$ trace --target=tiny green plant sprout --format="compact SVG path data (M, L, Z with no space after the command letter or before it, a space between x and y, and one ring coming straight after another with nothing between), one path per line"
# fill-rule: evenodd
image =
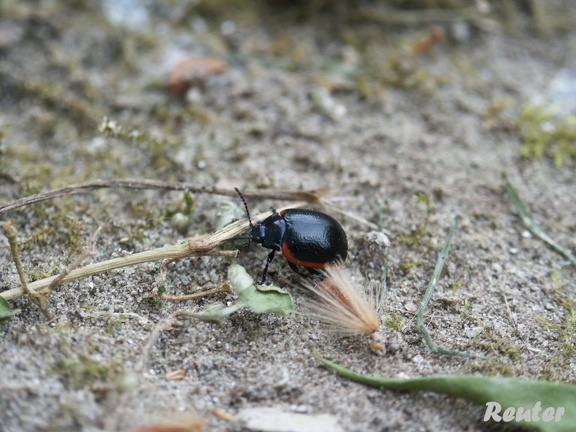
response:
M572 265L576 265L576 256L569 250L550 237L542 228L527 209L520 197L516 189L509 180L506 174L502 175L505 184L504 189L512 205L517 212L525 226L531 233L544 242L553 250L568 260Z
M576 118L575 114L564 115L555 113L552 106L530 104L523 107L518 120L522 141L520 152L521 156L528 159L539 159L546 156L551 159L557 167L573 165L576 160Z

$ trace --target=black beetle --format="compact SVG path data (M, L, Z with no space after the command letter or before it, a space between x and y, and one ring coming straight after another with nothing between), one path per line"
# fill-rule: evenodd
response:
M303 267L313 273L318 273L318 269L324 269L327 264L346 260L348 248L347 236L341 225L332 217L319 211L302 209L288 209L278 212L272 209L272 215L260 222L252 224L247 204L240 191L235 188L244 205L251 230L248 238L253 242L260 244L271 251L267 257L260 282L261 285L265 282L269 264L273 259L276 251L280 251L293 271L298 272L297 266Z

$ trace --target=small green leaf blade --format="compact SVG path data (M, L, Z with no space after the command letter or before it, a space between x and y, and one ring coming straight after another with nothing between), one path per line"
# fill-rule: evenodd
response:
M502 406L499 416L509 407L531 409L539 402L541 407L537 421L534 416L528 421L521 419L514 423L534 427L544 432L565 432L574 431L576 423L576 385L543 381L531 381L502 377L487 377L472 375L442 375L409 379L399 379L383 377L377 377L360 374L330 361L315 355L316 360L335 370L340 376L362 384L383 389L407 391L430 391L461 398L484 405L488 402L497 402ZM554 420L546 421L541 417L547 407L557 408L564 407L564 412L558 423Z
M283 316L290 316L294 309L292 296L286 291L274 286L265 286L255 285L256 291L250 299L248 306L252 311L258 314L263 313L270 313Z
M561 245L550 237L536 221L529 211L527 210L516 189L509 180L506 174L502 174L505 184L505 191L508 196L511 203L518 213L525 226L530 232L543 241L550 247L569 261L572 265L576 265L576 256L572 254L569 250Z
M240 304L236 303L228 307L221 303L215 303L208 306L201 312L181 311L177 315L190 318L195 318L203 321L212 322L217 324L222 325L226 318L233 313L244 307Z
M10 308L8 301L4 298L0 296L0 320L10 318L14 313Z
M294 309L292 296L287 292L279 288L272 286L256 286L253 279L242 266L233 263L228 270L228 277L232 284L232 288L239 296L239 304L250 309L257 314L266 313L270 313L285 316L291 315Z

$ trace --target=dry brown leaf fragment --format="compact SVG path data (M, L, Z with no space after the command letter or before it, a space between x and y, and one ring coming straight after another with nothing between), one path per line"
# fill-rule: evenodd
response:
M212 412L213 415L218 418L229 422L234 423L238 422L238 418L234 415L228 412L218 408L215 408Z
M186 377L186 370L182 369L178 369L168 373L164 376L164 379L171 381L176 380L180 380Z
M227 63L222 60L215 58L205 57L189 56L180 60L172 67L170 71L168 88L171 96L176 97L184 96L188 89L193 86L204 87L207 79L211 76L221 74L227 71L228 67Z
M162 420L155 424L145 425L130 429L130 432L203 432L204 430L203 424L200 418L195 414L178 414L173 417L169 417Z

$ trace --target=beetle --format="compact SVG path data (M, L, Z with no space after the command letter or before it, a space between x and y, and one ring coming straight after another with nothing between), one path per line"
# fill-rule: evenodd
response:
M298 272L298 267L303 267L312 273L318 274L328 264L345 260L347 256L348 244L346 233L338 221L326 214L318 211L305 209L288 209L278 212L272 208L272 215L262 221L252 224L247 203L239 190L235 188L243 203L248 219L250 227L249 240L271 250L266 259L262 275L259 284L263 284L266 279L269 265L272 261L276 252L281 252L293 271Z

